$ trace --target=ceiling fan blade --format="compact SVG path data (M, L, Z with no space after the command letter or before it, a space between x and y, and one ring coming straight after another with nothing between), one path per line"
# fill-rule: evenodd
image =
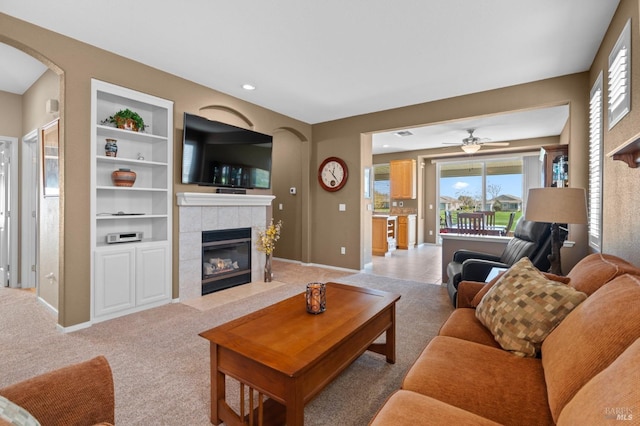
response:
M485 142L480 144L490 146L509 146L509 142Z

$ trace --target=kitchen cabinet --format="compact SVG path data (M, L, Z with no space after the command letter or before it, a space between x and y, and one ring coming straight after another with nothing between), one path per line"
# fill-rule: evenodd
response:
M408 214L406 215L398 215L397 222L398 226L397 233L397 245L398 249L410 249L415 247L416 243L416 214Z
M372 233L372 255L384 256L396 249L397 216L388 215L378 215L373 216Z
M416 160L410 159L405 160L394 160L390 161L390 195L391 199L416 199Z

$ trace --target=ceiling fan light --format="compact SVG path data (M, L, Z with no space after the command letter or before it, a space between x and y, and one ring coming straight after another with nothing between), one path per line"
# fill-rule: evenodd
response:
M465 153L471 154L475 153L480 149L480 145L476 144L468 144L460 146Z

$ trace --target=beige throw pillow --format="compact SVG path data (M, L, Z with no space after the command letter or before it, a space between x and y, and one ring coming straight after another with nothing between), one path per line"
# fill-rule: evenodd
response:
M476 309L476 316L481 323L490 330L502 348L520 356L535 357L539 351L541 344L553 329L576 307L587 298L587 295L568 286L548 279L532 265L528 258L523 258L506 271L503 275L481 300Z

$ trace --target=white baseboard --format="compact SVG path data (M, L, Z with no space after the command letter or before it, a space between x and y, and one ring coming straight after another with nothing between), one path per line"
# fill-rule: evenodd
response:
M90 321L86 322L67 327L64 327L58 324L56 326L57 330L63 333L68 333L91 327L94 324Z
M57 312L59 311L55 308L45 300L39 296L37 296L37 299L38 303L42 304L50 313L57 317L59 312Z

